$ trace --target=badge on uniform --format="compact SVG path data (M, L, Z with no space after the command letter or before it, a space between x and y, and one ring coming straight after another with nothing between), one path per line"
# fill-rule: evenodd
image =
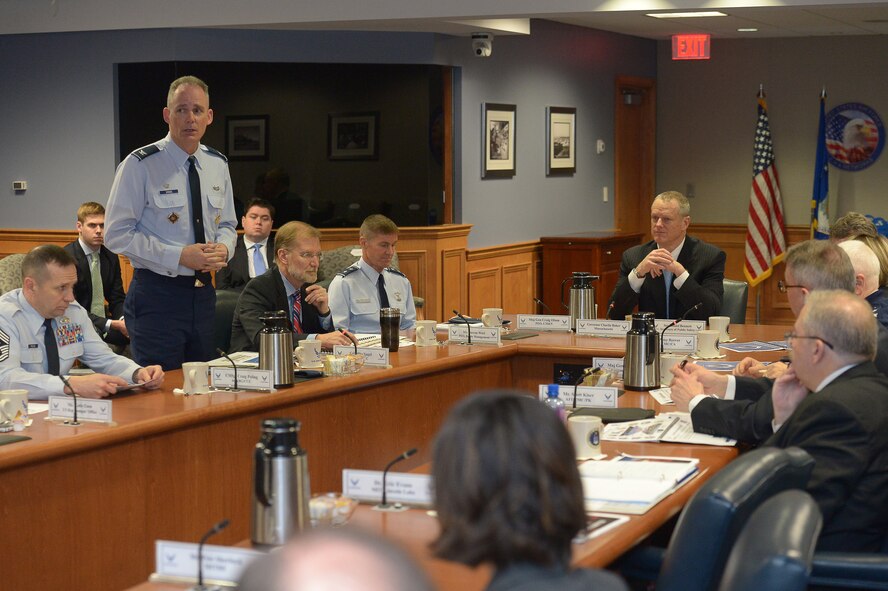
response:
M168 216L168 220L172 223L174 224L178 221L179 217L174 211L173 213L172 213Z
M57 320L58 326L56 333L58 345L61 347L71 344L83 342L83 332L80 324L74 323L67 317L63 317Z
M214 185L213 187L213 191L218 192L221 190L221 187L217 185Z
M401 302L402 301L402 297L400 292L394 292L394 297L397 302Z

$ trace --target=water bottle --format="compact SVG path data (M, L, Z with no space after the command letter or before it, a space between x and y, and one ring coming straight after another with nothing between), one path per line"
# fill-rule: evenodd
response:
M556 414L561 421L566 421L566 411L564 402L559 397L559 384L549 384L547 388L547 397L544 401L546 405L550 407Z

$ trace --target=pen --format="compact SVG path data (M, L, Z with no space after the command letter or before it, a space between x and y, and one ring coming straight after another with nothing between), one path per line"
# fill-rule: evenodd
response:
M684 368L690 359L690 357L688 356L680 362L679 367L680 370L684 369Z

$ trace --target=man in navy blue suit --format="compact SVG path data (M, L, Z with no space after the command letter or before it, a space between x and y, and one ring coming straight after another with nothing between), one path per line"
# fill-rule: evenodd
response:
M252 278L261 275L273 265L275 260L274 245L274 238L271 233L275 215L275 207L268 201L261 198L253 198L247 204L245 213L242 217L243 235L238 237L234 253L227 266L217 272L215 278L216 289L232 289L240 291Z

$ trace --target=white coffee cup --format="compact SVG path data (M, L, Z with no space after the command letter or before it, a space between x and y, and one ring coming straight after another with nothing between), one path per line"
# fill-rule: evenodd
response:
M674 366L684 360L687 356L683 354L673 353L660 353L660 382L662 386L668 386L674 377L671 370Z
M296 359L300 368L318 368L323 367L322 352L322 342L318 340L313 340L303 339L295 349Z
M718 330L702 330L697 333L697 350L694 356L701 358L717 358L720 354L718 346L720 333Z
M25 423L28 419L28 391L23 389L0 390L0 421L13 421L19 413L21 418Z
M209 365L204 362L188 362L182 364L183 380L183 385L182 390L188 395L206 393L210 391L208 378L209 370Z
M421 320L416 321L415 338L415 343L417 347L433 346L437 346L437 321L433 320Z
M483 308L481 318L482 322L485 327L502 327L503 312L502 308Z
M596 457L601 454L601 447L600 443L601 439L602 421L600 417L589 415L575 415L568 418L567 424L568 430L576 452L576 458L582 460Z
M719 340L723 342L730 339L729 331L730 327L730 317L726 316L711 316L708 320L710 330L716 330L720 332Z

